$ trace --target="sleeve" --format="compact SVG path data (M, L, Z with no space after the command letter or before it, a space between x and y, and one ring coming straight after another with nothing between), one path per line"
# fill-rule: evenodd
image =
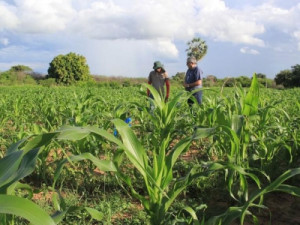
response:
M202 71L197 67L197 70L195 72L195 79L196 81L201 80Z
M151 76L151 71L148 77L148 84L152 85L150 84L152 83L151 79L152 81ZM147 87L147 95L149 98L150 94L150 91Z
M170 83L168 78L166 78L166 93L167 91L166 96L167 100L169 97L170 87Z
M150 72L148 76L148 83L151 84L152 82L152 78L151 80L152 75L151 77L152 72Z

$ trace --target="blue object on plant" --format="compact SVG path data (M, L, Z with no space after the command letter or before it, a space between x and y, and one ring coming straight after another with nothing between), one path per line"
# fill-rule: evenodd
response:
M113 133L115 137L116 136L117 136L118 133L116 129L115 128Z
M125 124L126 122L129 126L130 128L131 126L131 121L132 121L131 117L129 117L125 119ZM118 133L116 129L115 128L113 133L115 137L116 135L117 137Z
M129 123L130 128L131 126L131 121L132 121L131 117L129 117L125 119L125 121L128 125Z

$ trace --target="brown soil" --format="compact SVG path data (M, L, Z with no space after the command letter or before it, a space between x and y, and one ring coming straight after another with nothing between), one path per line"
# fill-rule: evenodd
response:
M280 192L274 193L276 192L266 195L264 203L270 210L271 214L271 224L274 225L300 225L300 198L286 193ZM268 211L264 210L259 213L259 224L263 225L267 224L270 220L270 216Z

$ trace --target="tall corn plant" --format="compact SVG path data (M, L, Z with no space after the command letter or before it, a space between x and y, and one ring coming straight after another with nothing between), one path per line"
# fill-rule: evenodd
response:
M241 92L236 92L236 97L239 97L238 102L234 101L233 106L229 101L226 107L229 111L227 116L221 116L217 119L213 119L215 126L216 132L214 136L215 145L220 146L220 148L224 150L225 155L224 159L228 160L224 162L227 166L224 169L226 173L227 187L231 196L240 203L244 202L248 200L248 178L252 179L260 189L260 181L254 173L254 169L250 168L249 163L248 153L250 137L251 134L249 128L250 125L255 118L258 111L259 93L258 82L255 74L254 73L251 86L247 94L245 95ZM225 112L224 110L217 110L218 115ZM221 109L222 107L217 108Z
M186 99L180 94L166 103L160 97L156 90L148 86L154 97L153 102L156 108L155 113L150 115L156 128L161 135L161 139L147 150L143 146L131 128L123 121L119 119L115 119L112 121L118 132L122 140L121 141L105 130L94 127L68 127L62 128L59 138L67 137L68 138L72 137L75 141L85 137L91 133L97 136L101 136L117 145L119 149L114 155L114 162L117 169L116 173L116 177L125 183L130 189L133 196L140 200L149 216L152 224L165 224L169 208L180 193L185 190L188 185L192 182L195 177L201 174L195 173L191 170L185 177L173 177L174 166L178 158L188 147L194 137L183 137L172 149L169 145L171 140L170 135L174 126L174 119L177 111L176 106L179 100ZM133 178L126 174L122 168L122 163L125 155L139 173L139 175L133 174L135 179L143 178L144 184L144 188L147 194L143 195L138 192L133 182ZM198 130L197 136L201 135L205 136L209 134L204 128L202 131Z

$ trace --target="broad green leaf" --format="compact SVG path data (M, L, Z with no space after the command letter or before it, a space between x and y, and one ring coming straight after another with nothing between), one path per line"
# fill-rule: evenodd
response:
M216 132L216 128L202 128L200 127L195 129L197 130L195 131L192 138L195 139L205 138L208 137L212 135Z
M98 210L88 207L85 207L85 208L89 214L90 214L92 218L98 221L102 221L104 217L104 214L103 213L98 211Z
M154 99L149 99L153 101L156 106L158 106L159 109L162 110L165 103L164 104L164 99L162 99L160 95L156 89L151 85L147 84L142 84L147 88L149 89Z
M76 162L84 160L90 160L98 168L103 171L110 171L114 172L118 170L116 168L112 161L108 160L101 160L97 158L90 153L85 153L78 155L74 155L67 158L61 161L58 165L54 174L54 179L53 188L65 164L71 161L72 162Z
M59 134L57 137L57 139L62 140L70 140L75 141L80 140L86 137L90 134L90 131L84 127L80 127L68 126L67 125L62 127L58 130Z
M182 209L184 210L190 214L192 216L193 220L193 224L196 225L200 225L200 222L196 214L196 213L191 207L187 206Z
M10 181L13 174L17 171L20 162L21 156L22 158L23 151L17 151L13 152L8 155L7 155L1 159L0 160L0 188ZM1 188L0 190L1 192Z
M33 139L28 141L26 145L22 148L24 150L24 154L32 149L39 148L48 144L51 142L52 138L53 138L58 134L55 132L53 133L47 133L35 136Z
M19 146L25 142L28 138L25 138L15 143L10 146L9 147L6 152L6 155L8 155L13 152L19 151Z
M30 222L34 225L54 225L56 224L50 216L43 210L37 205L30 201L30 200L15 196L5 195L0 195L0 213L6 214L10 214L18 216L24 218Z
M256 114L258 110L259 94L259 84L257 79L256 74L254 74L252 80L251 85L249 91L246 96L244 100L243 110L242 113L243 115L250 116Z
M238 136L240 136L244 123L244 116L240 115L233 115L232 120L231 129L235 131Z
M141 144L129 126L123 121L119 119L112 120L115 125L122 138L123 143L125 147L124 152L125 150L125 153L129 159L133 164L140 172L144 177L145 178L146 178L147 158L146 152Z
M13 183L27 176L33 172L35 168L37 156L38 156L39 148L35 149L34 149L26 153L21 160L18 168L13 175L9 181L1 188L6 188Z

